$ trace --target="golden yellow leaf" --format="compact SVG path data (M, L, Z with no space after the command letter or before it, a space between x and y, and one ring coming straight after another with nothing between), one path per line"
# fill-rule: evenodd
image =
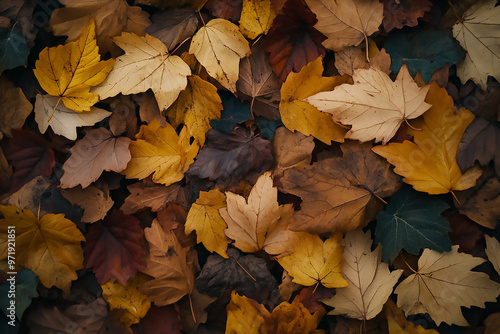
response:
M335 308L328 314L339 315L345 315L349 317L364 320L368 320L373 318L381 312L384 304L392 293L394 287L403 271L399 270L390 271L386 263L381 262L381 254L382 250L380 245L373 251L371 251L372 241L370 232L365 233L359 229L347 233L342 243L344 247L342 273L349 284L348 286L336 289L336 294L324 303Z
M221 115L222 103L215 86L196 75L188 77L188 83L186 89L181 92L177 100L167 109L167 115L173 126L176 127L183 123L185 124L190 135L197 139L202 147L205 141L205 134L211 127L209 123L211 119L219 119Z
M485 308L485 302L495 302L497 297L500 293L500 284L489 279L488 275L482 272L475 272L470 270L486 261L484 259L467 254L458 252L459 245L455 245L450 252L441 253L428 249L424 250L418 261L418 270L401 282L394 292L398 295L397 306L403 310L407 316L420 313L428 313L438 326L443 322L450 325L469 326L468 321L462 316L461 307L475 306Z
M312 135L326 144L330 145L332 141L343 142L346 129L333 122L331 116L318 110L312 105L302 100L319 92L333 90L335 86L348 81L348 77L322 77L323 70L322 59L320 56L315 61L311 62L301 69L299 73L290 73L287 78L281 89L281 100L279 107L282 123L291 131L298 131L306 135Z
M130 143L129 149L132 157L128 164L126 169L121 172L128 178L133 178L144 179L153 173L153 182L169 185L178 181L184 177L184 173L193 161L198 151L198 146L196 141L191 144L185 126L178 136L174 129L168 122L163 129L155 118L147 125L142 125L139 132L136 136L137 140Z
M341 246L342 238L342 233L335 233L330 238L323 242L319 236L314 234L304 233L295 248L295 252L287 256L277 259L280 264L290 275L294 277L293 282L306 286L311 286L319 283L328 288L338 288L347 286L348 282L342 277L342 265L343 247Z
M101 285L103 292L103 297L108 303L111 310L116 309L121 309L127 311L121 316L120 320L128 326L139 322L147 313L151 305L149 297L138 290L137 287L149 281L151 279L146 275L139 273L132 279L128 280L125 286L124 286L119 283L114 281L110 281L103 285Z
M232 92L236 94L236 82L239 76L239 61L250 54L250 48L248 42L240 32L238 27L227 20L217 18L210 21L205 25L193 36L189 50L189 53L194 54L197 59L205 68L210 76L214 78L223 86Z
M100 61L100 57L96 43L95 36L95 22L91 18L81 33L79 40L55 47L46 47L40 52L39 57L35 64L34 73L42 88L50 95L59 97L58 104L61 100L67 108L78 112L89 111L92 106L99 101L99 95L90 92L90 88L99 84L104 80L113 67L115 60L111 59L104 61Z
M9 226L15 226L15 263L21 265L32 270L39 277L42 284L48 288L55 286L62 289L65 293L69 293L72 280L77 279L76 270L83 269L83 250L81 246L81 241L85 241L85 238L73 222L65 218L63 214L47 214L39 219L29 209L22 210L14 206L6 206L0 205L0 260L8 257L8 242L7 231Z
M180 57L170 54L165 44L154 37L146 34L143 38L132 33L124 33L121 36L113 38L116 44L125 51L125 54L117 58L115 65L106 80L92 90L98 94L102 99L114 96L120 93L125 95L141 93L150 89L154 92L160 111L168 108L177 98L180 92L185 89L187 82L187 76L191 74L190 68Z
M279 205L277 199L277 188L273 187L273 182L270 171L261 175L253 187L249 195L247 200L243 197L230 192L226 192L226 198L227 206L219 209L220 214L229 227L224 231L228 237L235 240L234 246L238 248L244 252L251 253L263 250L270 254L276 255L293 251L293 245L297 237L297 233L287 229L292 218L293 208L292 204Z
M418 117L432 106L424 101L429 87L427 86L419 88L409 73L407 67L403 65L394 83L385 72L375 68L356 70L353 75L354 85L343 84L330 91L318 93L304 100L324 112L332 114L333 120L352 127L345 137L365 142L373 139L377 142L387 143L395 134L402 122Z
M243 0L241 16L239 23L240 23L240 29L243 35L249 39L253 39L262 34L267 34L276 16L275 10L270 0Z
M195 229L198 243L202 242L206 249L211 252L215 252L225 258L229 258L226 252L228 241L224 231L228 226L219 214L219 209L226 206L226 196L217 189L214 189L207 192L200 191L199 197L191 207L187 216L185 226L185 231L186 235L190 234Z
M15 87L4 75L0 76L0 104L2 107L2 111L0 114L0 139L2 139L4 135L11 136L11 129L21 129L27 117L31 112L33 108L31 104L26 98L20 87Z
M426 98L426 102L433 105L422 117L412 122L414 127L421 130L408 129L407 133L415 138L413 142L407 141L400 143L391 143L385 146L376 146L371 150L387 159L391 164L395 165L394 172L405 177L404 182L410 184L418 191L426 192L430 194L442 194L458 190L464 190L474 186L477 179L482 173L478 167L467 170L463 175L456 161L457 149L463 133L474 118L473 114L464 108L460 109L455 114L455 108L452 100L444 88L440 88L436 83L432 83Z
M426 329L419 325L415 325L411 322L407 320L402 310L398 309L396 305L392 300L393 299L388 299L387 303L384 305L384 309L387 320L388 326L388 333L391 334L439 334L436 330L432 329Z

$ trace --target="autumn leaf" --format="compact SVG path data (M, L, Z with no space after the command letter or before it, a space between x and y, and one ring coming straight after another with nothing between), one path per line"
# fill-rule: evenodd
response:
M342 259L343 247L341 246L342 234L338 233L331 235L330 238L323 242L318 235L308 233L301 235L300 243L296 244L294 253L277 259L280 265L294 278L293 282L306 286L310 286L320 284L328 288L339 288L347 286L349 283L342 277Z
M166 45L168 50L173 50L177 45L193 35L197 29L198 19L195 11L187 6L182 8L175 8L170 11L155 12L151 17L152 24L146 28L146 33L160 40Z
M491 262L496 271L496 272L500 274L500 244L498 240L496 238L485 235L486 244L486 248L485 251L489 261Z
M414 325L411 321L407 320L403 311L398 308L394 302L389 298L384 306L384 311L387 319L388 329L388 334L397 334L401 333L410 334L439 334L436 330L432 329L426 329L421 326L423 325Z
M380 244L374 251L371 251L372 242L370 232L365 233L359 229L358 230L347 233L342 243L344 247L343 257L342 274L346 279L349 285L337 288L336 293L331 299L324 301L324 303L335 308L328 314L339 315L346 315L349 317L364 320L368 320L373 318L382 311L383 306L389 297L403 270L395 270L391 272L386 263L381 262L381 256L382 252Z
M356 46L365 40L368 45L367 38L378 30L383 18L383 5L377 1L373 0L362 1L346 0L329 1L327 0L305 0L312 12L315 13L318 21L314 27L329 38L322 43L325 47L334 51L338 51L347 46Z
M100 57L96 43L95 36L95 21L90 19L83 30L80 36L76 41L54 47L46 47L40 52L39 57L35 64L35 68L33 71L42 88L50 95L58 98L56 105L62 101L66 107L77 112L90 111L92 106L100 100L97 94L90 92L90 88L99 84L104 80L113 67L114 60L110 59L105 61L100 61Z
M378 69L387 74L391 74L391 56L387 53L385 49L379 50L377 46L373 40L369 40L369 48L368 52L370 57L370 62L367 61L365 53L360 48L351 46L343 49L335 53L335 66L341 75L347 74L351 77L356 69L366 69L373 67Z
M239 61L250 54L250 48L248 43L241 33L236 25L224 19L213 19L201 28L198 31L193 37L189 49L189 53L194 54L196 58L204 67L210 76L217 80L220 84L232 92L236 93L236 81L238 80L239 68Z
M69 293L71 282L77 279L76 270L83 269L83 251L80 245L80 241L85 241L84 237L73 222L65 218L63 214L47 214L39 219L29 209L22 210L14 206L6 206L0 205L0 259L7 258L8 243L7 232L7 226L15 226L16 232L16 263L32 270L39 277L42 284L48 288L55 286L62 289L65 293Z
M146 260L147 266L142 272L154 277L154 279L141 285L138 290L148 295L155 305L160 306L171 304L176 302L185 295L189 294L193 291L194 283L194 273L195 269L198 265L197 260L197 255L194 249L181 246L175 234L171 231L165 232L157 221L154 221L150 228L146 228L144 233L149 245L149 256Z
M333 120L353 127L347 133L345 138L355 139L364 142L372 140L386 144L395 134L402 123L421 115L432 106L424 101L429 88L428 86L419 88L408 72L407 67L403 65L394 83L387 74L377 69L358 69L353 75L354 85L342 84L331 91L318 93L303 100L313 105L321 111L332 114Z
M0 101L3 110L0 114L0 139L2 139L4 135L11 136L11 129L21 129L26 119L31 112L33 107L29 101L28 101L20 88L16 87L3 75L0 78Z
M292 132L284 127L276 129L274 140L274 154L276 162L276 170L286 169L303 164L309 164L312 158L312 154L315 144L312 136L306 136L299 132Z
M407 133L415 138L412 142L406 140L402 143L391 143L385 146L375 146L373 151L387 159L391 164L395 165L394 172L405 177L404 182L412 185L415 190L435 194L442 194L458 190L468 189L475 185L477 179L482 173L480 169L476 168L471 169L462 174L456 160L456 153L460 139L467 126L471 123L474 117L471 112L463 108L456 113L454 112L455 108L451 99L444 88L440 88L437 84L432 83L425 101L433 106L422 116L424 117L412 122L414 127L419 130L407 129Z
M208 251L217 253L223 257L228 258L226 252L228 243L224 231L227 227L226 223L219 214L219 209L223 208L226 204L226 196L217 189L213 189L208 192L200 192L199 197L191 207L188 214L185 225L185 232L188 236L192 231L196 231L197 238L197 242L203 244Z
M114 137L105 127L88 131L85 137L77 142L71 149L71 155L65 162L63 166L64 173L60 180L62 188L72 188L80 184L84 188L98 179L102 172L107 171L111 171L120 172L126 168L131 156L128 148L131 142L129 138L125 137Z
M400 188L399 178L391 170L389 165L370 152L371 144L367 143L362 145L350 141L342 144L343 158L336 157L321 160L311 165L303 165L285 170L283 177L279 180L283 186L282 191L302 197L301 209L294 214L294 221L290 227L294 230L307 231L313 233L327 233L354 230L365 225L374 218L377 212L383 208L383 203L380 198L391 196Z
M125 33L112 39L126 53L116 59L115 65L106 79L98 86L93 89L93 92L99 95L102 99L118 95L120 93L125 95L141 93L151 89L154 93L160 110L167 109L177 98L180 92L186 88L187 82L187 76L191 74L189 67L181 58L175 55L171 55L165 44L159 40L149 35L142 37L132 33Z
M500 25L500 7L496 6L496 0L490 0L483 3L476 4L467 10L464 14L463 18L458 18L458 22L453 27L453 35L467 52L465 60L457 65L457 73L462 83L466 83L470 79L480 85L485 90L487 86L487 77L491 76L499 80L500 78L500 29L498 29Z
M142 11L140 7L134 6L129 6L125 0L106 0L102 1L86 0L76 2L69 0L60 0L64 7L54 9L49 21L49 25L55 36L68 36L68 41L75 41L90 18L95 19L97 44L99 45L103 53L110 51L115 57L119 50L113 42L112 37L120 35L123 32L130 32L139 35L144 35L145 30L150 24L147 12Z
M18 272L16 276L16 289L15 300L15 306L16 304L15 312L17 319L22 319L24 312L31 304L33 298L37 298L39 295L37 289L39 280L36 274L29 269L22 269L22 271ZM8 296L11 285L10 280L0 284L0 293ZM9 298L3 298L0 302L0 307L7 310L11 305Z
M384 31L389 32L395 28L400 29L406 26L413 27L418 25L418 18L423 17L426 12L431 10L432 2L428 0L383 0L384 8L384 14L383 21Z
M214 16L220 18L227 19L236 22L240 18L242 7L243 0L208 0L205 6L210 12Z
M178 136L174 128L167 122L163 128L159 126L158 120L154 120L147 125L142 125L140 131L136 136L137 140L131 142L129 149L132 157L128 164L126 169L121 172L128 178L135 178L144 179L153 173L153 181L157 183L161 183L167 186L181 180L184 175L184 173L192 162L198 151L198 146L196 142L190 143L186 128L182 129Z
M474 306L485 307L485 302L494 302L500 293L500 284L490 280L486 273L469 271L486 260L464 253L458 253L458 246L453 246L451 252L440 253L426 248L418 260L418 270L398 285L394 292L398 295L397 305L404 311L407 316L420 313L428 313L438 326L443 322L450 325L469 326L467 320L463 317L460 307L469 307Z
M68 200L71 204L79 206L84 211L81 220L82 222L93 223L104 218L109 210L113 207L114 202L110 196L108 188L101 189L93 185L90 185L84 189L80 186L69 189L60 189L61 195Z
M271 27L276 14L270 0L243 0L243 4L240 21L240 29L243 35L249 39L253 39L262 34L266 35Z

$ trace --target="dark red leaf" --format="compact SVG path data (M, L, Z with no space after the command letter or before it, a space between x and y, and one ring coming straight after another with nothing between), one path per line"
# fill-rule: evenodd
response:
M459 213L452 213L447 217L449 221L450 226L453 230L448 234L453 245L460 245L459 250L463 252L470 253L475 247L477 241L482 238L484 233L481 231L480 226L466 216Z

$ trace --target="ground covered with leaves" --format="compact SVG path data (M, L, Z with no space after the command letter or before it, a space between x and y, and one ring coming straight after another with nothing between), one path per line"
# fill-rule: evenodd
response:
M354 0L17 0L0 2L0 296L2 333L392 333L498 333L500 326L500 233L497 228L500 214L500 10L496 1Z

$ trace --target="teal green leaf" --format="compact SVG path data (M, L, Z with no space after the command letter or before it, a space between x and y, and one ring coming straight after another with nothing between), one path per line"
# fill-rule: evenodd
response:
M221 92L220 95L223 107L221 114L221 118L218 120L211 120L210 125L214 128L222 132L227 133L231 133L234 127L241 123L252 119L250 104L248 101L243 102L235 97L231 93L225 92Z
M36 289L39 280L36 274L29 269L24 269L17 273L17 280L15 284L15 305L16 315L18 319L21 319L25 310L31 303L32 298L38 297L38 293ZM8 298L10 287L10 282L6 281L0 285L0 296L4 296L0 300L0 308L6 312L8 306L9 307L11 298Z
M22 33L20 26L16 22L11 30L4 30L0 31L0 73L7 69L11 69L20 66L25 66L27 63L27 57L30 51L26 44L26 40Z
M273 141L274 135L275 130L279 127L284 126L282 122L280 121L275 120L271 120L261 117L257 117L254 122L259 128L261 136L265 139L270 140L268 141Z
M451 244L448 233L451 229L446 218L440 215L445 210L449 208L448 204L437 198L426 194L414 191L411 187L405 186L399 192L392 196L390 201L385 211L382 211L377 214L377 225L375 233L375 242L382 244L382 257L383 261L388 262L392 261L398 254L403 249L412 254L418 255L420 249L427 248L440 252L451 251Z
M433 73L438 69L447 64L451 66L461 60L465 53L456 40L452 38L450 29L441 30L429 29L413 29L408 32L400 31L395 31L390 34L385 42L384 47L391 57L391 70L397 74L404 62L406 64L410 73L414 77L420 71L425 82L428 83Z

